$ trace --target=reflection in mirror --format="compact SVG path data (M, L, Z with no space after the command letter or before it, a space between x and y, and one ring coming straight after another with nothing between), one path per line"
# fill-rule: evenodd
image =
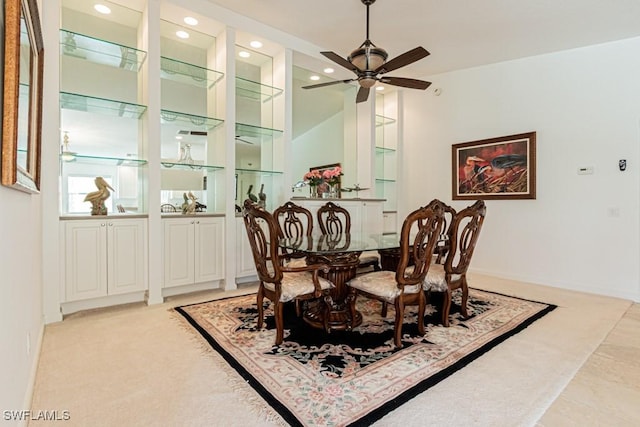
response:
M42 87L43 59L43 41L37 7L35 0L5 0L4 5L4 61L3 104L2 159L2 184L27 192L39 192Z
M174 206L181 213L186 194L190 192L196 197L201 209L211 212L224 211L224 172L224 140L221 127L223 121L216 116L216 89L224 74L215 70L216 52L216 39L211 35L199 32L167 20L160 20L161 40L161 160L161 204ZM188 38L180 37L180 32L188 34Z
M282 185L281 180L282 173L275 160L282 157L283 130L275 124L283 122L282 117L276 117L276 114L283 114L277 106L283 92L282 88L274 87L274 58L243 46L238 45L235 52L236 58L236 126L235 130L236 178L236 205L241 206L243 201L248 197L259 199L260 188L264 189L265 206L271 210Z
M337 84L314 89L301 89L305 86L335 80L320 73L298 66L293 66L293 157L292 178L295 184L312 166L341 163L343 171L342 187L355 184L356 170L356 107L354 102L356 87L349 84ZM309 196L309 188L303 187L294 190L293 196Z

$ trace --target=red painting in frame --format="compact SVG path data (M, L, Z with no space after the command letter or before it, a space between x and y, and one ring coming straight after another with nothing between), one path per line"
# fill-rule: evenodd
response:
M452 200L529 199L536 199L536 131L519 134L462 143L452 145Z

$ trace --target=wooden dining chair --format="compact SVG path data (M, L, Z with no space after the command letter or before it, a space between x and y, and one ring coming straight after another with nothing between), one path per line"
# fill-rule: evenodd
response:
M322 235L351 233L351 218L348 210L332 202L328 202L317 210L317 219ZM379 255L374 251L367 251L360 254L358 268L362 268L373 267L374 271L381 271Z
M442 292L444 296L442 306L442 325L449 327L449 316L452 299L452 292L457 289L462 289L461 313L464 318L469 318L467 307L468 295L468 284L466 276L484 220L486 213L486 206L482 200L478 200L472 205L456 213L447 233L450 245L444 264L434 264L429 270L424 280L423 287L426 292Z
M297 240L303 237L308 237L312 236L313 230L313 216L309 210L290 201L274 210L273 215L277 223L278 229L278 233L281 238L287 238ZM305 255L299 252L282 249L282 255L285 262L292 266L302 266L306 265Z
M276 336L275 345L279 345L283 342L284 333L283 305L290 301L300 301L328 297L328 291L334 287L332 282L319 276L319 271L329 272L329 266L325 264L318 264L295 267L282 266L278 242L279 236L278 226L274 216L248 199L244 202L243 219L259 279L259 285L257 296L258 319L257 324L258 330L263 327L264 314L263 305L264 296L274 304L274 313L276 328ZM326 306L325 318L329 319L328 306Z
M422 289L423 283L433 258L433 250L443 227L443 212L441 208L421 207L408 215L404 221L401 232L400 241L400 259L396 271L382 271L372 272L358 276L348 282L349 290L350 308L354 314L357 296L361 295L378 300L386 304L394 304L395 310L394 345L398 348L402 347L402 330L405 306L410 305L418 305L418 333L424 336L424 317L426 302L426 296ZM413 265L409 265L412 259Z
M441 203L444 211L444 223L443 228L444 232L441 237L438 241L434 250L434 254L436 258L434 262L438 264L442 264L445 260L450 247L449 232L453 223L453 220L456 214L456 210L452 207L436 199L434 200Z

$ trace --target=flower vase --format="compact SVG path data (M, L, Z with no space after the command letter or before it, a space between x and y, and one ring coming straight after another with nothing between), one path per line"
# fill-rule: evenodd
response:
M338 198L338 185L337 183L335 184L330 184L329 187L329 197L332 198Z
M317 198L318 196L318 189L316 185L310 185L310 198Z

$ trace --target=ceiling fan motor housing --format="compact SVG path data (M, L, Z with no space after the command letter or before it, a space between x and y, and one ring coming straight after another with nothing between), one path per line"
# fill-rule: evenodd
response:
M362 46L351 53L347 59L361 71L371 71L375 70L384 64L388 56L387 52L384 49L377 47L367 40Z

